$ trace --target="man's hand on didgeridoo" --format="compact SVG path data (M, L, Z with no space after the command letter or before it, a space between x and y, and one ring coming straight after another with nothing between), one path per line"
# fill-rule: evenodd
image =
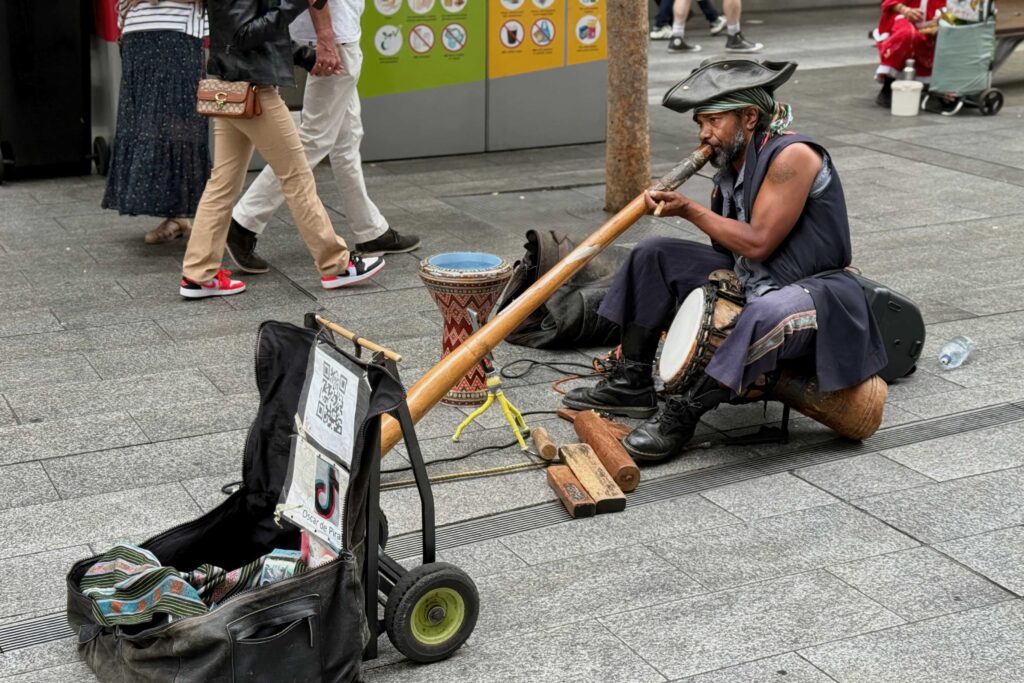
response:
M653 213L657 209L661 208L656 214L660 216L683 216L691 200L678 192L670 191L647 191L645 194L645 203L648 211ZM664 206L659 206L662 202Z

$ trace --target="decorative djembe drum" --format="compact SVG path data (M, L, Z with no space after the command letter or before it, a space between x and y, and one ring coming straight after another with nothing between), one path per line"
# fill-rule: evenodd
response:
M486 320L512 274L512 267L506 260L491 254L476 252L452 252L434 255L423 260L420 265L420 276L441 312L443 318L442 359L473 333L473 326L468 310L474 310L481 321ZM448 392L441 402L452 405L479 405L485 401L487 394L485 375L482 366L477 365Z

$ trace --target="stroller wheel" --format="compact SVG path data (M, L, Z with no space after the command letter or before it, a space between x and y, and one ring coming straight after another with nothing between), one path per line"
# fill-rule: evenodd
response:
M980 105L979 108L982 114L988 116L997 114L1001 109L1004 103L1004 97L1000 90L994 88L990 88L983 91L979 96L978 100Z

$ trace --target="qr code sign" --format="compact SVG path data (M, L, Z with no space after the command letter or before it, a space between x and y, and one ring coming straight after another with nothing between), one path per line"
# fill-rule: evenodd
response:
M323 381L319 395L316 410L316 417L327 427L338 435L343 435L343 428L342 417L344 413L345 394L348 380L346 376L333 367L331 362L323 362Z

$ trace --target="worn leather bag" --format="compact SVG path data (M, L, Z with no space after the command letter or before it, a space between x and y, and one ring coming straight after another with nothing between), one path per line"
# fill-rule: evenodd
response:
M202 115L246 119L253 118L261 114L261 108L256 90L257 86L245 81L227 81L215 78L200 79L197 90L197 112Z
M379 458L380 415L398 406L403 389L382 367L363 363L339 350L353 365L363 368L369 396L366 411L358 421L344 512L345 549L338 558L290 578L239 593L204 614L127 626L104 626L93 620L90 600L79 588L82 575L101 558L97 556L76 562L67 577L68 621L78 631L78 651L98 679L105 683L136 681L156 683L271 681L313 683L354 683L360 680L361 657L370 634L364 612L363 567L366 550L366 511L372 459ZM140 544L164 564L187 572L205 562L228 570L239 567L276 548L298 549L300 537L297 527L275 521L275 509L287 477L291 440L315 332L285 323L268 322L261 325L256 345L256 376L261 403L245 444L242 487L205 515L164 532Z
M536 348L575 348L589 346L605 346L617 343L618 329L614 323L598 315L597 311L614 277L628 255L628 248L618 245L611 245L582 268L575 276L565 283L540 307L515 328L505 339L508 343ZM529 230L526 234L525 255L513 264L513 274L495 309L499 311L509 304L574 248L576 244L566 233L554 230Z

